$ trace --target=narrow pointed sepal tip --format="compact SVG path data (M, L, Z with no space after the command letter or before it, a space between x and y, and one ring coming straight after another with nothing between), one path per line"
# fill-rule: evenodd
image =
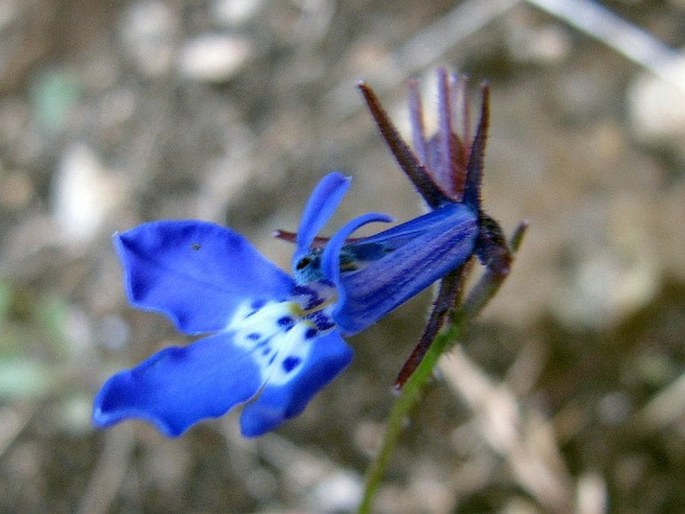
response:
M518 251L525 236L529 227L529 220L522 220L517 226L510 238L509 244L513 252L517 252Z

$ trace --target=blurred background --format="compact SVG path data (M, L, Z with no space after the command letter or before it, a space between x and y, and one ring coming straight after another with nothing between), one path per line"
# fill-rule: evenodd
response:
M103 381L119 368L130 367L165 345L187 343L163 317L132 310L126 302L110 234L150 219L202 217L244 232L265 255L286 268L292 248L270 236L278 228L294 230L310 189L325 172L336 168L354 177L353 186L333 226L366 211L379 209L405 221L423 208L383 144L354 86L358 78L370 82L403 132L407 130L406 79L421 78L426 112L435 114L435 66L446 65L471 77L476 107L478 82L489 79L492 91L491 124L484 190L486 208L509 233L522 218L531 224L510 279L442 369L405 431L376 502L377 512L583 512L660 513L685 512L685 86L685 2L681 0L551 1L477 0L449 1L219 0L194 1L0 0L0 512L348 512L357 505L367 464L377 448L393 398L392 381L421 332L431 298L428 291L351 341L357 356L348 370L312 402L303 415L259 440L240 439L235 414L197 426L181 439L167 440L146 424L132 421L101 433L90 426L91 400Z

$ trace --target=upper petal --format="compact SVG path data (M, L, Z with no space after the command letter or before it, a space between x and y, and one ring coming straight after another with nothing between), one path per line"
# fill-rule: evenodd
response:
M387 223L393 221L390 216L380 213L371 212L359 216L351 220L338 230L328 242L322 253L321 260L321 270L324 278L338 285L341 272L341 251L348 237L355 231L363 225L375 222L383 222Z
M338 288L339 299L332 317L345 333L352 334L361 331L427 287L432 283L458 267L471 257L478 231L478 217L472 210L461 204L448 204L421 217L373 236L345 246L346 251L354 256L357 244L361 249L359 254L369 260L360 262L359 270L340 273L335 283Z
M168 436L178 436L195 423L204 418L221 416L235 405L246 401L257 393L263 383L264 378L252 356L253 349L235 344L231 333L222 333L198 341L186 347L171 347L158 352L136 367L116 374L107 381L95 399L93 417L94 424L99 427L106 427L130 418L140 418L155 424L159 430Z
M126 232L115 235L114 242L123 266L128 295L132 304L141 308L159 311L173 320L179 330L188 333L208 332L224 329L230 321L238 306L247 300L256 302L286 297L295 284L290 277L267 260L241 235L231 230L212 223L197 221L159 221L143 224Z
M345 257L352 260L358 264L362 264L367 261L376 260L403 246L412 240L434 230L441 231L447 225L454 224L455 210L462 210L453 206L449 208L439 208L431 212L395 226L373 235L356 240L343 246L342 252Z
M331 172L321 179L312 193L308 201L300 221L297 236L297 248L293 256L293 267L300 258L308 253L315 237L334 213L350 186L352 180L338 172Z
M301 323L292 328L288 336L288 342L281 350L270 372L265 386L258 397L243 408L240 421L242 434L247 437L256 437L276 428L285 421L300 414L314 395L338 375L352 360L353 352L336 330L322 335L316 335L316 331L305 323Z

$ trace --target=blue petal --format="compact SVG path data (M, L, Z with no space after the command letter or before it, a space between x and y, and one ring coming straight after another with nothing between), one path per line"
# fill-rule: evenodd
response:
M312 193L303 212L297 234L297 247L292 260L294 268L298 260L308 253L315 237L334 213L350 186L352 180L337 172L331 172L321 179Z
M285 421L300 414L314 395L339 374L352 360L353 352L337 331L318 336L313 335L313 328L303 323L291 329L290 344L281 350L263 390L255 400L244 407L240 421L242 434L247 437L256 437L276 428Z
M427 214L390 228L374 235L362 238L354 242L343 245L342 251L348 259L353 259L357 266L371 260L377 260L425 233L434 229L443 230L444 226L454 222L454 209L440 208Z
M204 418L221 416L235 405L246 401L256 394L262 386L264 379L248 348L235 345L230 333L223 333L197 341L189 346L167 348L152 356L135 368L118 373L107 381L95 399L93 417L94 424L99 427L106 427L129 418L140 418L153 423L167 436L178 436L195 423Z
M247 240L235 232L212 223L196 221L160 221L141 225L129 231L115 235L114 241L125 271L125 279L130 302L136 307L161 312L173 320L179 330L190 334L222 330L227 326L238 306L247 300L257 302L269 299L281 299L287 296L295 284L290 277L261 256Z
M478 229L477 214L463 204L448 204L421 217L350 245L345 248L372 244L386 247L389 252L371 252L369 245L361 254L373 257L358 270L341 274L335 283L339 291L339 300L332 317L346 334L354 334L364 329L451 271L457 268L472 256ZM412 238L407 238L407 233L412 234Z
M368 213L355 218L348 222L334 234L324 249L321 259L321 264L323 275L326 279L338 285L340 274L340 256L341 250L349 236L360 227L366 224L374 222L391 222L392 218L384 214L376 213Z

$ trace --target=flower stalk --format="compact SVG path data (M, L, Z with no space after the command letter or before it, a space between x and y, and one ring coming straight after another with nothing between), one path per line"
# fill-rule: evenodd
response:
M414 371L407 379L394 402L388 418L386 428L379 451L369 466L367 473L363 497L358 510L360 514L370 513L375 495L386 472L406 419L421 399L440 358L460 341L468 327L497 292L507 276L487 268L479 281L475 284L464 301L448 314L451 320L433 339L423 358ZM518 225L509 242L512 256L516 254L521 244L528 225L524 221Z

